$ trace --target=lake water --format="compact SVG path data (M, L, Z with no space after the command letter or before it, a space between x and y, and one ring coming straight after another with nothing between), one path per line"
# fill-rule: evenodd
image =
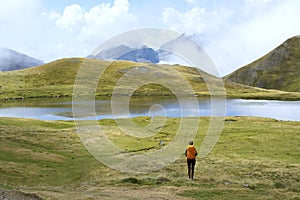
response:
M107 99L99 100L95 101L96 119L145 116L164 115L170 117L185 117L221 115L232 116L252 116L273 118L279 120L283 120L300 121L300 101L287 101L265 100L254 100L228 99L224 101L217 100L212 104L211 99L203 99L199 98L197 106L191 103L192 98L185 97L180 102L184 104L183 109L181 104L175 98L165 97L144 97L131 99L128 107L120 96L120 100L115 100L113 105L116 108L125 108L129 110L129 114L124 111L124 109L113 109L114 115L112 112L111 105L111 101ZM52 100L48 102L35 101L29 102L7 102L0 104L0 117L32 118L46 120L73 120L72 101ZM78 102L73 104L77 107L87 107L93 106L93 102ZM83 111L82 116L76 119L95 119L93 116L90 116ZM214 112L221 107L212 106L219 103L224 112Z

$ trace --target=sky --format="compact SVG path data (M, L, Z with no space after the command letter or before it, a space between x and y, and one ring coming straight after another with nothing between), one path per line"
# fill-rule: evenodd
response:
M66 57L85 57L102 43L114 36L131 30L143 28L157 28L166 29L192 36L207 53L213 61L221 76L226 75L243 66L261 57L282 43L289 38L300 34L300 26L297 19L300 19L300 0L294 0L25 0L0 0L0 46L12 49L47 62Z

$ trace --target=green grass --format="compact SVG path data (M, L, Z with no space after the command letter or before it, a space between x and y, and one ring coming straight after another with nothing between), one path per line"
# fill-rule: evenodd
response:
M269 89L274 89L293 92L300 92L300 75L299 71L300 51L300 40L298 36L289 39L275 49L259 59L245 66L226 76L225 77L226 80L230 80L239 83L247 85Z
M108 168L92 157L83 146L76 132L76 128L73 121L44 121L28 119L1 118L0 123L0 189L20 190L35 193L47 199L100 199L106 197L117 198L118 195L133 195L129 199L136 194L145 195L153 193L153 199L156 194L173 195L169 198L187 197L193 199L297 199L300 195L300 133L300 122L279 121L271 119L248 117L228 117L226 121L220 139L210 154L206 157L197 159L195 175L195 180L190 182L187 178L185 158L183 154L172 164L161 170L144 174L124 173ZM117 126L114 120L103 120L99 121L104 131L113 143L128 151L134 151L138 153L155 150L161 148L158 144L160 138L167 142L171 141L178 127L179 119L168 118L166 124L159 133L152 137L146 138L137 138L126 135ZM209 124L210 118L201 118L200 125L195 141L196 148L199 150ZM140 117L133 120L144 127L149 121L149 117Z
M88 81L77 87L82 88L86 83L88 90L91 86L90 80L97 79L95 83L95 90L92 91L92 95L96 97L111 96L115 88L118 95L128 95L130 90L134 96L159 96L182 95L195 95L200 96L221 95L225 94L221 79L214 77L195 68L175 65L157 65L146 63L138 63L126 61L117 61L111 62L92 59L76 58L60 59L41 66L21 70L5 72L0 72L0 101L11 100L29 100L41 98L72 98L74 84L76 80L78 72L84 72L81 79ZM224 80L227 98L277 99L286 100L300 100L300 93L286 92L274 90L268 90L232 83ZM183 84L183 80L187 80L189 85L194 89L190 91ZM124 80L124 83L120 84L117 88L115 87L120 80ZM168 88L168 83L172 83L171 86L175 92ZM141 84L132 91L134 84ZM97 74L102 70L104 70L103 74ZM207 87L214 92L210 93ZM86 88L82 92L86 92Z
M21 120L3 118L0 123L1 135L1 146L0 150L1 174L2 185L6 185L9 187L16 187L24 184L30 186L35 186L45 182L48 185L60 185L73 182L80 178L80 172L81 170L80 163L88 157L90 158L81 145L76 144L73 146L73 141L78 142L78 138L76 134L71 131L73 127L69 122L45 122L34 120L21 119Z

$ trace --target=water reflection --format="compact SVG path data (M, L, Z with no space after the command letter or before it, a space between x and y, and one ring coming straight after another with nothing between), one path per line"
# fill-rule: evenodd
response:
M129 110L130 112L130 117L125 113L112 113L111 104L109 98L95 101L96 119L132 117L141 116L158 116L181 117L211 116L213 112L218 117L218 110L212 111L212 101L208 98L198 98L199 109L194 107L190 102L191 98L186 97L183 102L185 109L182 109L178 101L175 97L142 97L138 98L131 98ZM285 120L300 121L300 101L285 101L263 100L254 100L228 99L226 102L226 116L251 116L275 118L279 120ZM0 117L37 118L35 119L50 120L73 120L72 105L72 101L52 100L48 102L36 101L26 102L8 102L0 104ZM94 118L85 114L84 108L94 102L73 102L82 107L83 111L80 118L85 120ZM117 106L126 106L121 98L117 103ZM214 104L218 104L218 100L215 100Z

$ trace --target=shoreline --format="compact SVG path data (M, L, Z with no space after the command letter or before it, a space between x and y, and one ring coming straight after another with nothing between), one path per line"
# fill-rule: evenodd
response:
M275 96L271 96L247 95L232 95L228 94L224 95L214 95L214 98L235 99L256 100L269 100L290 101L300 101L300 93L291 92L287 92L281 91L286 95L292 95L290 96L284 96L281 94L275 94ZM33 101L54 100L59 100L63 99L71 101L74 97L71 95L60 95L56 96L48 95L50 96L45 95L41 96L23 97L18 97L0 98L0 103L11 102ZM157 97L174 97L174 95L172 94L148 94L146 95L133 95L129 97L134 98ZM184 97L190 97L205 98L209 98L212 96L209 94L197 94L195 95L179 95L177 96ZM95 95L95 100L108 99L109 99L113 96L110 94L102 94L100 95ZM116 96L120 97L126 97L129 95L127 94L121 94Z

